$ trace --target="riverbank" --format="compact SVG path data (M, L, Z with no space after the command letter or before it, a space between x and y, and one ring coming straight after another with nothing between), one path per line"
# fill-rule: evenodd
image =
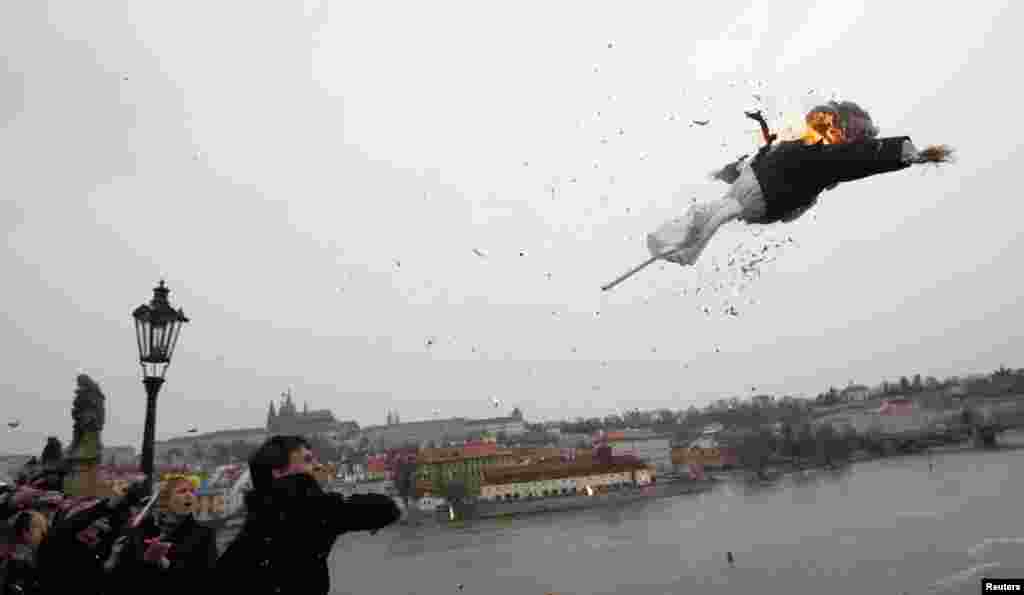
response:
M442 529L395 528L372 537L361 534L339 540L331 572L344 578L342 592L368 594L461 592L500 595L558 593L661 595L668 593L734 594L743 592L856 594L861 593L964 595L978 592L978 576L1020 577L1024 529L1018 509L1024 466L1022 452L965 450L935 456L935 473L928 473L928 460L907 458L859 463L853 473L817 473L815 481L781 481L776 489L745 490L716 483L715 493L568 513L471 522ZM352 572L352 568L374 568L386 559L387 573ZM736 565L730 567L725 556L733 551Z
M747 469L735 469L727 471L708 472L709 477L719 481L749 480L769 484L793 475L825 470L832 470L844 468L859 464L885 460L899 460L911 457L928 457L945 454L972 453L994 453L1024 450L1024 431L1011 431L1004 435L1004 442L993 448L978 448L969 441L933 446L914 451L902 451L889 454L876 454L861 450L853 453L849 459L828 465L812 463L786 463L766 466L764 470L765 477L754 477L755 472Z
M696 481L683 479L674 481L664 481L640 488L632 488L627 491L588 495L559 496L539 499L507 502L476 502L474 517L478 519L518 516L594 508L649 499L657 499L709 491L714 483L712 480Z

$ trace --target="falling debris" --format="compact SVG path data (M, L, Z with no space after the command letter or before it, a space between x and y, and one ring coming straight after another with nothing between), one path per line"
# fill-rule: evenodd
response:
M608 49L612 49L614 47L614 43L612 42L608 42L607 47Z
M394 259L393 262L394 266L397 268L401 268L401 261L398 259Z
M436 338L432 337L427 338L427 339L425 343L427 348L431 348L435 343L436 342Z
M544 274L547 280L551 280L552 278L552 274L549 272Z
M476 248L473 248L472 251L475 254L479 257L483 258L487 257L485 253L484 253L480 250Z
M8 422L8 424L9 428L14 429L18 428L21 424L20 420L15 420Z
M710 120L692 120L693 124L701 126L707 126L710 122Z
M519 256L522 257L526 255L525 251L519 251Z

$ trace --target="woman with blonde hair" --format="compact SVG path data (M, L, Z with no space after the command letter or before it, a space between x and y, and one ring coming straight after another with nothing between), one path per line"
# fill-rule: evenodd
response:
M194 514L197 507L194 483L187 478L181 477L168 480L162 484L153 510L125 535L115 547L107 566L111 573L112 593L136 593L141 587L159 593L180 593L194 590L197 585L207 585L212 578L217 557L215 529L202 525L195 520Z

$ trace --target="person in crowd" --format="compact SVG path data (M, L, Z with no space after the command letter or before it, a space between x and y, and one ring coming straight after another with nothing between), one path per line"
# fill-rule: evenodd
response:
M43 585L47 593L60 593L73 591L78 594L97 595L105 593L107 578L102 565L109 556L114 540L120 535L130 516L132 509L139 505L148 493L143 481L129 487L124 493L108 498L66 498L52 521L48 536L38 551L38 563L43 572Z
M311 474L316 463L309 442L298 436L275 436L263 444L248 461L254 488L245 497L247 516L243 528L218 561L217 574L237 586L238 591L251 595L269 594L325 595L331 590L327 559L338 535L352 531L376 531L399 520L401 513L393 499L384 495L355 495L347 499L339 494L326 493Z
M0 593L7 595L23 594L32 595L44 593L42 577L38 564L37 551L46 538L49 530L47 517L40 512L32 510L24 510L17 513L7 522L6 530L0 552Z
M6 521L14 516L14 515L30 506L33 501L45 493L41 490L23 484L14 489L5 491L0 497L0 520Z
M156 505L151 515L147 515L137 527L130 529L115 543L112 553L105 566L111 574L111 595L127 595L137 593L140 585L147 585L147 592L178 594L194 590L196 585L210 585L215 578L212 573L217 563L216 530L198 523L194 515L197 505L194 483L184 478L177 478L164 483L161 487Z

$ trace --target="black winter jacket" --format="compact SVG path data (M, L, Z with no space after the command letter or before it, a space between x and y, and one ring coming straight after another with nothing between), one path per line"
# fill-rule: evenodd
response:
M749 223L764 224L793 221L816 203L821 193L839 183L857 180L878 174L902 170L911 165L902 161L903 143L910 137L900 136L828 145L823 144L805 145L799 141L780 142L773 146L763 148L755 157L751 165L762 191L767 209L760 217L744 219Z
M49 534L39 549L38 562L42 573L45 592L49 593L74 592L80 595L101 595L106 588L107 578L102 566L121 527L129 517L128 503L123 501L117 506L110 506L113 502L108 499L69 517L59 515L52 524Z
M400 519L400 510L390 497L382 495L356 495L349 498L323 491L315 479L307 475L295 475L276 480L272 488L266 493L252 491L246 496L247 518L241 532L228 547L218 562L217 569L221 584L235 584L237 592L249 595L277 594L312 595L325 595L331 591L327 560L337 536L348 531L376 531Z
M137 528L129 530L125 544L108 581L110 595L134 595L143 591L157 595L180 595L199 592L212 588L217 557L215 530L199 523L191 516L164 539L174 545L167 555L170 566L166 569L144 560L144 554L147 547L145 540L159 536L160 531L150 516Z

